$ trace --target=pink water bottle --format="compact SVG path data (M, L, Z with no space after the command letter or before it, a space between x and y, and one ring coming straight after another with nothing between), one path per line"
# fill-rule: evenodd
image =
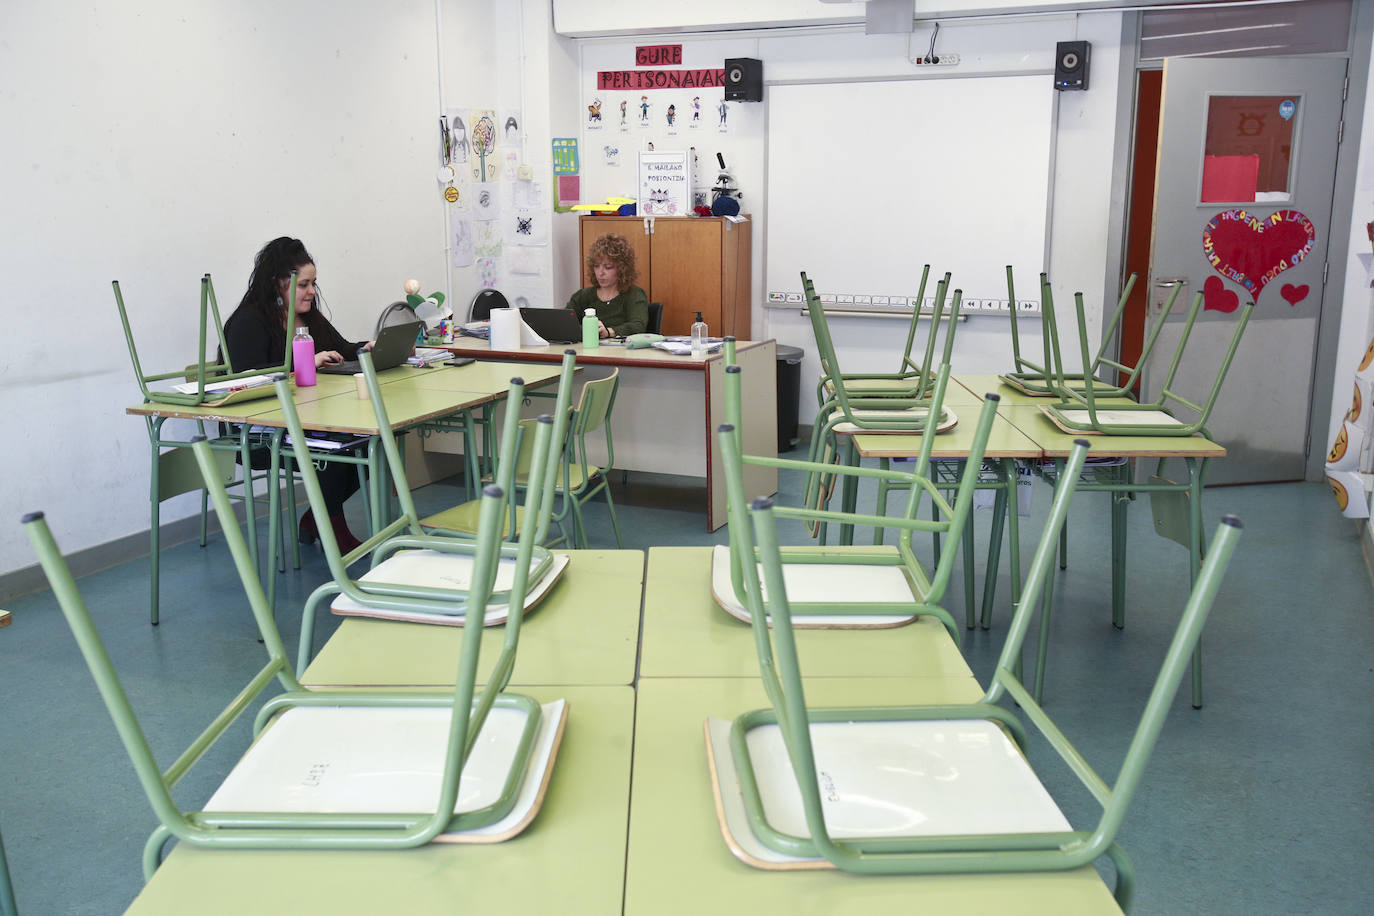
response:
M293 366L295 373L295 382L298 387L308 387L316 385L316 368L314 343L307 327L301 326L296 328L292 344L293 350Z

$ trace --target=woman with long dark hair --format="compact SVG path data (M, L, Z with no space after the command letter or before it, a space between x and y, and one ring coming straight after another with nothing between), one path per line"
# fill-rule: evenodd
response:
M257 253L246 293L224 327L230 363L234 371L275 366L284 362L286 345L286 310L292 298L291 282L294 270L296 325L307 327L314 342L316 367L337 363L371 346L371 342L348 342L316 307L319 296L316 266L301 240L282 236L268 243ZM329 520L341 551L348 552L360 543L348 529L343 512L344 503L359 487L356 466L336 462L324 464L318 475L329 512ZM300 520L299 533L302 543L311 544L318 538L318 525L309 509ZM253 464L266 466L265 449L262 454L254 454Z

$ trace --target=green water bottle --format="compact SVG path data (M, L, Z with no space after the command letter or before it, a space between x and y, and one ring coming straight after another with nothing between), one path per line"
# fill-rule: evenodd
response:
M594 308L588 307L582 320L582 342L584 350L592 350L598 348L600 339L599 322Z

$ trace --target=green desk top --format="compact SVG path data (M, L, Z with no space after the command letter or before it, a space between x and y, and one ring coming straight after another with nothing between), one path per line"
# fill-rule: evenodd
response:
M656 547L649 549L640 668L640 678L690 677L758 678L758 662L750 626L726 614L713 600L710 589L710 547ZM795 630L803 669L811 677L884 677L893 676L966 677L972 674L959 651L940 623L928 617L901 628L859 630Z
M931 455L936 458L962 458L968 456L977 426L981 405L981 401L968 405L951 405L958 418L958 424L947 432L937 434ZM983 454L988 458L1040 458L1042 449L1012 423L1001 415L1007 408L1000 407ZM887 434L860 434L855 436L855 446L860 456L866 458L888 457L916 457L921 449L922 436Z
M408 367L404 370L390 370L406 372L401 378L418 387L450 391L490 392L499 395L508 391L511 378L517 376L523 379L527 389L557 382L561 372L561 365L533 364L517 367L507 364L479 361L461 367L445 366L423 369Z
M569 717L544 807L524 833L505 843L490 845L432 845L404 851L206 851L183 846L176 848L127 912L140 916L156 914L241 915L247 913L427 914L471 913L605 916L620 913L623 887L634 694L630 687L560 687L523 690L542 702L565 697L569 702Z
M524 619L512 684L628 685L633 682L645 556L640 550L602 551L570 551L571 563L551 593ZM452 684L464 628L347 617L301 676L309 686L434 686ZM494 626L483 631L480 679L486 677L499 652L505 629Z
M1001 411L1015 427L1042 448L1045 458L1068 457L1076 439L1083 438L1090 443L1089 455L1120 457L1197 457L1220 458L1226 455L1225 447L1200 435L1188 437L1096 435L1071 434L1064 432L1047 417L1038 406L1012 406Z
M899 877L862 877L835 871L764 872L739 862L726 847L716 819L702 727L709 716L728 718L766 705L766 698L757 677L642 680L638 692L625 916L712 916L716 914L812 914L828 916L882 916L886 914L1004 914L1062 916L1066 914L1119 913L1110 893L1091 866L1064 873ZM812 706L861 704L973 701L982 694L973 678L869 678L808 678L807 699Z

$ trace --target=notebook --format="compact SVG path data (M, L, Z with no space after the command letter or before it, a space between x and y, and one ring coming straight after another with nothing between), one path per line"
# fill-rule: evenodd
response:
M551 344L580 343L582 338L581 319L572 310L561 308L524 307L519 309L522 318L529 327Z
M419 332L422 325L420 320L384 327L377 336L372 352L372 360L374 368L378 372L401 365L414 351ZM318 367L318 373L331 374L351 375L362 371L360 363L355 359L331 365Z

